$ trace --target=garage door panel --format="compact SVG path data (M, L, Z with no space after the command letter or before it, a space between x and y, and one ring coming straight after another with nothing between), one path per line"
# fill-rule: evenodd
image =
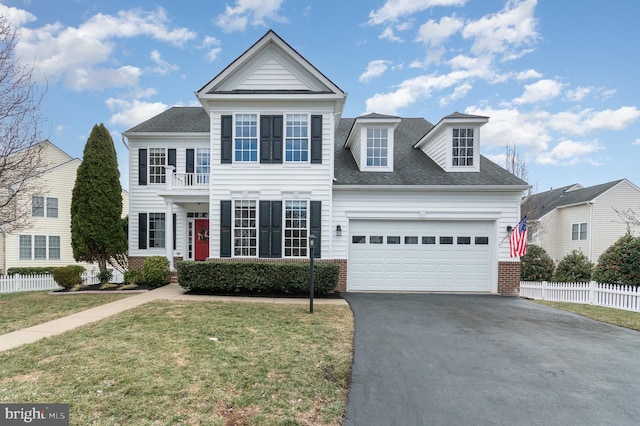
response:
M350 242L348 276L348 290L355 291L490 291L491 253L489 244L476 244L476 237L480 237L480 242L491 241L490 234L493 229L493 223L485 221L377 221L355 220L350 223ZM354 244L353 240L367 241L363 244ZM372 241L382 241L382 244L371 244ZM366 238L351 238L354 236L366 236Z

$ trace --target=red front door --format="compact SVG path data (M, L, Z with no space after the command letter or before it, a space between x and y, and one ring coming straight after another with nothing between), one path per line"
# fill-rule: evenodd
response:
M194 228L195 226L194 233L195 247L194 260L206 260L209 256L209 219L195 219Z

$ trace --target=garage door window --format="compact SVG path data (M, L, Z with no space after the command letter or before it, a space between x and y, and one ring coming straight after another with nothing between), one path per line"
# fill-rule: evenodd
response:
M439 240L439 243L442 245L452 245L454 240L452 236L441 236Z
M387 244L400 244L401 240L401 237L399 236L388 236L387 239Z
M489 238L487 237L475 237L475 244L478 245L488 245Z
M436 244L436 237L434 236L423 236L422 239L422 244L432 245Z
M362 235L363 236L352 236L352 243L355 244L365 244L366 242L366 236Z
M384 241L383 236L370 236L369 239L370 244L383 244Z
M404 243L407 244L418 244L418 237L416 236L405 236Z
M459 237L461 236L457 237L457 244L460 245L470 245L471 243L471 237Z

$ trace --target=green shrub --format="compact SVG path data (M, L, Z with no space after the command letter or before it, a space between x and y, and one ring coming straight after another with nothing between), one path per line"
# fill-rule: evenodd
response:
M123 275L123 280L125 284L129 284L136 285L142 282L143 282L143 275L141 271L135 269L132 269L125 271Z
M108 269L103 272L99 272L97 276L98 280L99 280L100 284L105 284L109 283L112 277L112 272Z
M548 281L552 279L555 267L554 263L546 251L541 247L530 243L527 247L527 253L520 258L521 262L521 280L526 281Z
M206 292L228 294L246 293L298 295L308 294L309 288L309 264L294 262L275 263L269 262L220 262L208 261L202 262L186 261L178 263L178 281L183 288L196 292ZM334 292L338 284L339 266L333 263L317 262L314 266L314 295L326 295Z
M13 267L7 269L7 275L13 275L17 274L24 275L33 275L52 274L54 267Z
M169 272L169 262L167 258L162 256L152 256L145 259L143 265L143 274L145 283L152 286L160 286L166 283Z
M58 267L53 268L53 277L56 282L61 286L66 289L70 289L74 287L78 286L82 284L82 279L81 275L84 271L84 267L77 265L68 265L70 266Z
M636 286L640 285L640 237L634 237L628 230L627 233L619 239L600 256L598 263L594 270L593 280L604 283L634 285Z
M565 256L558 264L555 271L553 280L561 282L583 282L590 281L594 265L581 250L574 250Z

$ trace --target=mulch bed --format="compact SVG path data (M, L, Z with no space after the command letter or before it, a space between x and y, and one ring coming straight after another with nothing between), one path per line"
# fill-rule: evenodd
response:
M78 290L64 289L56 290L49 293L54 295L61 294L89 294L112 293L140 293L144 292L158 288L158 287L149 286L141 284L134 288L126 289L118 289L123 285L118 285L118 287L113 287L102 289L102 284L96 284L84 286Z

